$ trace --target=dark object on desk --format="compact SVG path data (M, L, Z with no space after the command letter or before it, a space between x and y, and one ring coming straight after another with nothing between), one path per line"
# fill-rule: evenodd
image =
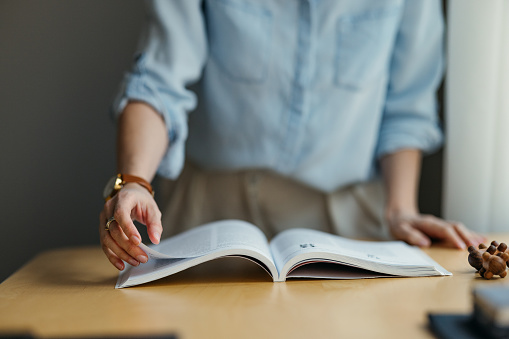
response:
M438 337L444 339L453 338L457 339L492 338L498 339L505 338L509 338L509 286L500 284L496 285L490 284L485 284L476 286L473 292L473 305L474 311L472 315L432 314L429 315L430 326ZM488 251L486 255L492 255Z
M503 285L483 285L475 288L473 292L474 314L475 320L490 332L494 337L501 338L509 338L509 286Z
M471 315L443 314L429 314L428 316L431 329L437 338L444 339L488 339L488 338L483 328L476 323Z
M509 254L507 251L508 246L504 243L499 243L493 240L488 248L485 244L479 244L479 250L472 246L468 248L469 253L468 260L469 264L476 269L481 276L486 279L491 279L493 276L498 275L503 279L507 274L506 269L509 265Z

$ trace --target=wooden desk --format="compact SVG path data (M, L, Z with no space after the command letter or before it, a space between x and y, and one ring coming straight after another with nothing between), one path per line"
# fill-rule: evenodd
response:
M428 338L433 337L427 327L427 312L467 313L471 311L470 291L474 285L509 283L509 279L483 280L477 276L467 262L467 251L433 248L425 252L453 273L453 277L397 278L345 281L317 280L296 280L275 284L264 271L252 262L236 258L227 258L202 265L161 280L136 287L114 290L117 272L109 263L99 248L78 248L51 251L39 255L0 285L0 332L13 331L29 331L37 336L54 337L175 333L180 338ZM506 242L508 236L489 238Z

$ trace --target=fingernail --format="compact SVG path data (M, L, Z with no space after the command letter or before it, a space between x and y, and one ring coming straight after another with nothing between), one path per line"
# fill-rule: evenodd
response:
M140 255L136 257L137 260L142 263L146 263L148 260L148 258L147 257L143 255Z
M419 241L419 245L417 246L424 247L428 247L430 245L428 240L424 239L422 239Z
M116 268L121 271L124 269L124 264L122 262L118 262L116 263L115 264Z
M157 241L158 244L160 240L160 234L156 232L154 232L154 237Z
M139 245L141 243L141 239L137 236L133 236L132 239L132 243L133 241L134 245Z
M134 258L130 258L128 262L129 262L129 264L133 266L137 266L139 265L139 261L135 260Z

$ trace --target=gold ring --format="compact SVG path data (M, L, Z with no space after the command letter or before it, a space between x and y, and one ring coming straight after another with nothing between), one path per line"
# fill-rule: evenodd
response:
M111 216L113 217L110 217L107 221L106 225L105 226L105 230L108 231L110 230L110 224L114 221L116 221L115 217Z

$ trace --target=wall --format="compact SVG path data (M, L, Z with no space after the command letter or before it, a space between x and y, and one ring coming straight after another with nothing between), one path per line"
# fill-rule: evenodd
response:
M37 253L48 248L98 243L97 228L98 213L102 205L102 189L106 180L114 173L114 126L108 115L108 106L123 72L130 64L143 18L143 4L139 1L27 1L10 0L0 2L0 179L2 188L0 195L0 208L2 219L0 243L0 281Z
M0 282L37 253L47 249L80 245L98 245L98 215L102 205L102 189L106 181L114 172L114 126L109 118L107 109L124 70L129 67L144 16L142 3L138 1L65 1L5 0L0 3L0 181L0 209L2 220L0 242ZM440 214L441 154L426 159L421 196L423 211Z

